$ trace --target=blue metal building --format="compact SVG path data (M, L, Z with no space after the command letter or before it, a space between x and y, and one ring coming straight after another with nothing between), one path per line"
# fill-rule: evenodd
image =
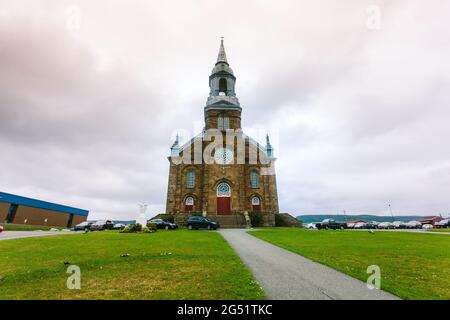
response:
M20 196L2 192L0 192L0 223L12 223L36 225L42 225L66 227L70 227L83 221L86 221L89 213L89 211L72 207L35 199Z

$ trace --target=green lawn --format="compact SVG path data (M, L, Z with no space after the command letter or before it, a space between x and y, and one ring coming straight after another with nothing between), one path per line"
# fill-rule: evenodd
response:
M270 228L250 232L257 237L343 272L361 280L366 281L369 276L366 272L368 265L378 265L381 269L381 288L395 294L404 299L450 299L450 236L436 234L396 232L378 232L372 233L361 231L319 231L302 229L282 228Z
M450 229L448 228L441 228L437 229L431 229L427 231L436 232L450 232Z
M96 232L84 234L43 237L0 241L0 299L265 299L264 293L235 253L218 232L178 230L176 231L161 231L151 234L123 234L113 231ZM81 270L81 290L69 290L66 286L67 275L64 262L77 265ZM127 257L120 256L128 253Z
M38 226L22 224L11 224L7 223L3 224L3 222L1 225L3 226L5 231L33 231L40 230L47 231L51 229L53 227L49 226ZM61 227L57 227L58 229L62 229Z

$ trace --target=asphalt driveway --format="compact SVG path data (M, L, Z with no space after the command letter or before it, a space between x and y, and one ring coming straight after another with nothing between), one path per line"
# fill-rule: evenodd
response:
M223 229L219 231L249 268L266 293L268 299L307 300L394 300L400 298L381 290L370 290L365 283L328 267L312 261L296 254L249 235L244 229Z

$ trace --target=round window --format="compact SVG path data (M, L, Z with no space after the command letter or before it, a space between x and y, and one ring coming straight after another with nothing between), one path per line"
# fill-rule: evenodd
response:
M230 164L233 162L233 157L234 155L232 150L225 148L220 148L218 149L217 149L214 155L215 161L218 165L219 164L223 165Z

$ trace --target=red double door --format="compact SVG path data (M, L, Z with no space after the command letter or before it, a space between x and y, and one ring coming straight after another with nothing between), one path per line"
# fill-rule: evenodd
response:
M231 204L230 197L217 197L217 214L220 215L230 215L231 213Z

